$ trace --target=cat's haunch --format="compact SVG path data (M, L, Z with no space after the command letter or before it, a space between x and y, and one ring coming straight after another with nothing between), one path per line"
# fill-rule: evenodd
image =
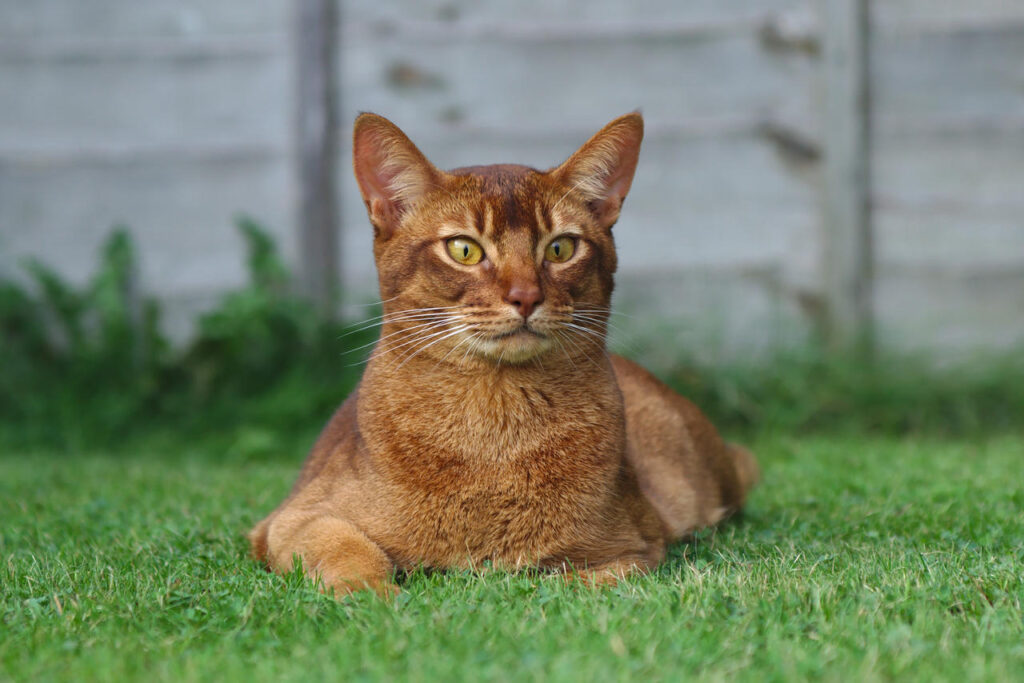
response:
M653 566L663 559L666 545L739 509L759 474L750 452L725 443L698 409L636 364L604 350L617 257L612 231L633 178L643 135L643 118L634 112L613 120L561 165L546 171L508 164L437 170L394 123L374 114L361 114L354 125L354 170L374 232L374 249L383 309L380 335L360 384L330 420L312 450L288 498L250 532L253 554L277 571L289 571L297 555L305 571L339 594L366 587L390 594L394 569L474 567L485 561L510 569L533 567L565 570L592 583L604 583Z

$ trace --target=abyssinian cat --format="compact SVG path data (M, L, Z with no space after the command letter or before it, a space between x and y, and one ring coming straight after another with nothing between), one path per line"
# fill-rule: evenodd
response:
M391 593L395 569L470 567L489 561L496 567L562 569L591 583L605 583L651 568L664 558L666 545L740 508L759 471L747 450L724 443L700 410L632 362L604 351L616 260L612 231L635 172L643 133L643 118L634 112L610 122L561 165L545 172L518 165L475 166L441 172L392 122L373 114L361 114L354 127L354 170L374 231L374 250L384 311L381 334L359 386L331 418L309 455L288 498L250 532L253 554L278 571L289 571L298 556L306 572L340 595L364 588Z

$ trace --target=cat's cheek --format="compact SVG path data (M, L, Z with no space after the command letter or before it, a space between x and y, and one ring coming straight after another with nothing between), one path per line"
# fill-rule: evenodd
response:
M599 293L594 291L593 283L589 282L579 282L570 289L570 295L573 301L582 301L580 300L592 301L596 300L603 301L603 297Z
M466 273L460 272L445 265L429 269L427 275L427 291L452 303L461 301L473 287L477 279Z
M593 253L585 253L563 264L548 264L546 268L549 280L558 290L567 291L574 298L592 288L595 282L594 271L595 260Z
M569 288L570 294L574 301L584 300L595 303L607 304L610 298L611 291L610 278L603 277L601 273L593 269L589 269L572 282Z

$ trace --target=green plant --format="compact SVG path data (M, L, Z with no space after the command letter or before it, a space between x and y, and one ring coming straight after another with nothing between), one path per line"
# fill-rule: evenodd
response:
M343 324L319 318L312 307L292 292L291 278L269 236L252 221L244 218L237 224L246 245L249 285L226 295L218 306L199 317L193 339L184 348L174 349L161 329L159 303L138 294L136 253L128 232L117 228L102 246L99 266L90 281L76 288L38 260L26 264L29 286L0 281L0 367L0 441L47 444L78 448L92 444L121 443L131 435L155 428L228 431L249 421L296 427L318 419L352 388L360 370L341 363ZM364 344L370 331L350 337Z
M218 307L199 317L196 337L183 358L183 367L190 375L196 391L202 396L247 394L264 390L295 365L309 361L308 354L317 352L318 330L328 324L318 319L312 307L305 301L290 294L289 275L270 238L251 221L243 219L238 225L246 240L250 283L247 288L226 294Z
M25 268L33 288L23 289L11 282L0 283L0 326L4 333L0 345L0 363L6 369L0 380L0 409L7 418L41 435L52 432L59 424L74 434L82 423L78 416L101 413L114 423L130 418L136 404L145 403L159 388L160 376L167 363L168 344L159 331L159 307L153 299L138 299L133 295L136 262L135 251L127 231L117 228L102 247L100 266L91 280L77 289L39 261L30 261Z

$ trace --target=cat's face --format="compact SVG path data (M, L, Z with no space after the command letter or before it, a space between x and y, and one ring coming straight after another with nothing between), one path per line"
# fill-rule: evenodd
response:
M642 119L635 113L613 121L561 166L546 172L515 165L476 166L444 172L434 168L397 127L379 116L364 114L357 120L355 130L355 171L375 232L374 248L386 316L379 354L390 353L399 363L418 355L448 362L485 361L518 364L557 354L571 362L591 356L603 346L616 258L611 230L632 179L642 136Z

